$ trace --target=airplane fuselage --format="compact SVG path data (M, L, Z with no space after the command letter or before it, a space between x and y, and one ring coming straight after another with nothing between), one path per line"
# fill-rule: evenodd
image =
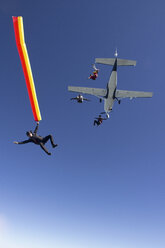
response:
M104 100L104 110L107 114L111 111L112 111L113 106L115 98L115 93L117 85L117 60L116 60L111 73L109 81L107 85L107 94Z

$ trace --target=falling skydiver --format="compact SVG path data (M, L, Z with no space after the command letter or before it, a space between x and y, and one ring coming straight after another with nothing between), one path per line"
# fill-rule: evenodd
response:
M100 114L99 117L96 117L93 124L94 126L97 125L98 126L102 124L103 120L107 120L108 118L109 117L105 118L103 118Z
M37 132L39 127L39 122L37 122L37 125L33 133L31 130L26 132L26 134L29 138L30 139L20 142L14 141L15 144L24 144L32 142L33 143L37 145L41 145L39 146L49 155L51 155L50 151L49 153L48 151L44 145L48 142L46 141L50 140L52 147L54 148L58 146L56 143L55 145L53 139L52 135L47 135L49 136L42 137L38 135L37 136Z
M99 69L96 68L95 64L93 64L93 70L94 68L93 74L89 74L91 75L87 78L89 79L96 80L98 76Z

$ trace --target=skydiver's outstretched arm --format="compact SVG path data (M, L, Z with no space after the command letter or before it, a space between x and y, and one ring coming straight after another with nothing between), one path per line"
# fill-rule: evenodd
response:
M94 70L98 70L95 65L94 63L92 66Z
M14 141L13 143L16 144L25 144L31 142L33 142L29 139L21 142Z
M37 132L39 127L39 122L37 122L36 129L35 127L34 134L38 133Z

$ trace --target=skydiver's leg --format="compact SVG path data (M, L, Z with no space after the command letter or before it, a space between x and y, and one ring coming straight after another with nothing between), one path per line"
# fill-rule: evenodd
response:
M90 79L95 80L95 78L96 80L95 75L93 75L89 74L91 75L87 78Z
M97 120L94 120L94 127L96 123L98 127L99 124Z
M40 147L49 155L51 155L51 153L49 153L47 149L45 147L43 143L40 143Z
M94 75L92 75L91 78L92 80L96 80L96 76Z
M57 144L54 144L53 137L52 135L47 135L49 136L44 137L42 141L44 144L50 139L51 144L53 148L57 146Z

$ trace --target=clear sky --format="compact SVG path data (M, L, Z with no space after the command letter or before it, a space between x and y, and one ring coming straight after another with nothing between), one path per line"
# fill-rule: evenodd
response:
M1 129L0 152L0 248L140 248L165 248L165 116L164 105L165 94L164 57L165 35L164 29L165 17L165 1L117 0L94 0L46 0L0 0L0 28L1 32L0 45L1 82L0 99ZM101 127L93 127L93 120L103 109L103 103L99 104L99 98L89 97L93 101L82 104L71 102L70 98L77 95L67 91L67 85L105 88L112 68L108 66L99 65L100 72L97 81L91 81L87 79L92 70L91 65L97 57L113 57L117 46L120 58L137 60L137 67L130 67L118 68L118 89L150 91L155 92L152 99L123 100L120 105L115 104L109 120L105 121ZM36 128L30 105L22 69L15 41L12 16L23 16L26 43L33 73L42 118L39 129L39 134L43 136L51 133L59 147L53 150L48 142L47 147L53 156L48 156L37 146L33 144L21 145L14 145L13 141L21 141L26 139L25 131Z

